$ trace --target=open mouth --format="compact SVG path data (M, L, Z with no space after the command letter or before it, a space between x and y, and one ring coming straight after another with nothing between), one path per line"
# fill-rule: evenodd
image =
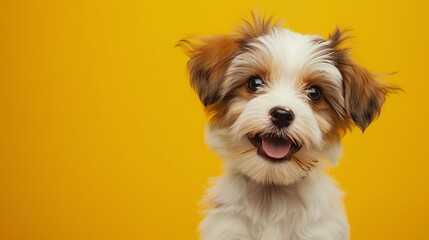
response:
M253 136L249 135L248 136L249 141L254 145L257 150L257 154L263 157L268 160L275 162L279 162L291 159L292 155L298 151L302 146L294 142L291 138L285 137L280 137L273 134L258 134Z

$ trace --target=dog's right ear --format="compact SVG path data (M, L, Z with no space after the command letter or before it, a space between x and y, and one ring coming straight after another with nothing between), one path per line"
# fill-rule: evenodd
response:
M185 39L179 42L178 46L182 47L190 58L188 62L188 70L189 72L191 85L199 95L201 101L206 107L215 103L219 100L220 96L219 93L221 84L223 80L228 67L234 57L238 54L240 47L240 40L234 35L221 35L202 40L198 43L189 39Z

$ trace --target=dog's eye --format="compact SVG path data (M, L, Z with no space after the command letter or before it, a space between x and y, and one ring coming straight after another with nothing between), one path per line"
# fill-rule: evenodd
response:
M248 82L247 81L247 86L250 91L255 92L264 85L264 81L259 77L255 76L257 77L254 77L250 78Z
M308 96L312 101L317 102L321 100L322 96L322 92L319 86L315 85L308 88Z

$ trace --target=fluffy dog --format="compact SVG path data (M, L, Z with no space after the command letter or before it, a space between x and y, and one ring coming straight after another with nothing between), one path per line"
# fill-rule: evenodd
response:
M181 44L190 58L188 67L191 83L205 107L209 117L209 123L206 129L206 143L226 161L225 172L207 193L208 214L200 225L202 240L284 240L313 239L340 240L349 239L349 226L342 202L342 193L325 172L326 163L336 164L342 153L341 136L355 124L363 131L379 114L387 93L395 91L395 87L375 80L374 75L353 61L343 44L346 37L338 28L326 39L316 35L303 35L281 27L279 23L270 19L260 18L254 15L252 22L245 21L235 33L196 40L182 40Z

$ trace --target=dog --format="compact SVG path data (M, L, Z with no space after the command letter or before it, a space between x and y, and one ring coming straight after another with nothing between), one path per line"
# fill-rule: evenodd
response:
M205 130L206 142L225 162L225 172L208 191L205 202L208 207L205 217L199 226L202 240L349 240L349 225L342 201L343 193L325 172L327 166L336 164L342 154L341 137L355 125L364 131L379 114L386 95L399 89L392 85L377 81L374 74L356 63L351 57L348 48L344 46L348 36L347 32L337 28L327 39L316 35L304 35L281 27L281 22L252 14L252 21L246 21L232 34L195 39L184 39L180 43L189 57L188 66L190 82L205 107L209 120Z

